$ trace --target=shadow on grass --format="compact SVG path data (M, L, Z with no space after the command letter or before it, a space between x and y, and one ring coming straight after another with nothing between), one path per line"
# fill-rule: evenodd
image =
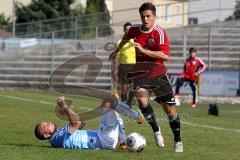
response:
M35 147L48 148L52 148L54 147L44 145L40 145L30 144L17 144L11 143L7 143L5 144L0 144L0 146L13 146L26 148L29 147Z

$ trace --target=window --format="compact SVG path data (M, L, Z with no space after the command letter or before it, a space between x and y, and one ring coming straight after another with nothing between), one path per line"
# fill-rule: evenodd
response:
M170 4L166 4L165 7L165 19L164 17L165 22L169 23L171 20L171 8Z
M159 6L156 6L156 14L157 18L156 23L159 24L160 24L161 20L161 18L162 18L160 13L161 9L161 8L160 4Z
M176 24L178 25L182 25L183 23L183 15L184 17L183 13L183 9L182 4L177 4L176 7Z

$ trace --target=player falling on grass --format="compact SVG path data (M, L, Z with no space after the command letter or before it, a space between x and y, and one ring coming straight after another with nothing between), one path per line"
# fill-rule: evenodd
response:
M190 48L189 51L189 56L186 60L184 64L184 68L182 73L180 77L179 76L176 82L175 98L177 107L178 106L180 105L179 94L180 87L186 82L188 82L192 90L192 98L193 96L192 103L192 108L194 108L196 107L196 103L197 95L196 90L199 76L205 71L206 67L205 63L199 58L197 56L197 52L194 48Z
M85 124L85 123L78 114L75 113L66 102L64 97L60 97L56 100L59 107L60 107L58 111L62 116L67 116L68 120L69 120L69 124L62 128L58 129L56 125L52 122L41 122L36 125L35 130L35 135L38 139L43 140L49 139L50 144L54 147L58 148L77 149L115 149L118 142L120 143L120 149L125 149L126 147L125 140L126 142L126 137L125 133L120 132L119 127L121 127L122 120L118 116L115 112L121 113L126 116L130 116L132 119L136 120L139 124L142 123L144 118L142 114L131 109L124 103L113 98L104 99L99 108L101 118L100 119L100 124L98 130L81 130Z
M119 51L117 56L116 57L114 65L116 65L116 63L120 63L119 64L117 68L118 72L118 83L120 86L120 96L119 95L118 92L117 86L115 83L114 88L115 96L120 98L122 100L120 101L126 102L127 100L127 95L129 87L129 83L130 83L127 79L127 74L133 70L133 67L136 63L136 53L134 45L133 47L134 40L132 39L130 39ZM131 23L128 22L123 25L123 30L125 34L126 34L131 26ZM117 47L120 44L121 40L120 39L117 43ZM115 72L115 70L112 71Z
M148 66L148 72L144 75L137 78L133 80L133 84L136 89L136 96L139 106L139 107L145 118L151 126L154 133L155 142L158 147L164 147L164 144L162 135L161 130L157 123L151 104L149 102L150 92L154 92L156 96L156 100L162 107L165 112L168 116L170 126L174 135L174 146L175 152L183 152L183 144L181 140L180 131L180 119L176 111L174 95L172 87L166 74L166 69L163 61L169 60L169 44L166 32L162 29L159 25L155 24L156 18L156 10L155 6L151 3L148 2L141 5L139 11L142 23L141 25L133 25L129 30L124 36L122 41L114 52L110 55L109 59L113 59L124 44L130 39L134 39L134 45L136 49L136 60L137 62L135 66L136 68L140 66L143 69Z

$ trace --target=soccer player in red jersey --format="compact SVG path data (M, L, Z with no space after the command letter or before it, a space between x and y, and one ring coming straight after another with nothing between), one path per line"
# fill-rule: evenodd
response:
M157 123L153 110L149 101L150 95L153 91L157 99L155 99L162 107L165 112L168 116L170 126L174 135L174 144L175 152L183 152L183 145L181 141L180 130L180 119L176 111L174 95L171 85L168 78L166 74L166 68L163 62L168 60L170 55L169 48L169 44L166 32L162 29L159 25L155 24L156 18L156 7L151 3L147 2L142 4L139 10L140 15L142 24L138 25L133 25L129 30L123 37L122 41L114 52L110 55L110 59L114 58L121 47L130 39L134 39L134 45L136 49L136 68L140 67L141 68L134 71L140 71L147 70L144 74L133 79L133 83L135 90L136 96L139 106L139 108L152 128L156 144L159 148L164 147L164 144L162 134L160 128Z
M175 97L176 101L176 105L180 105L180 102L178 98L180 88L184 83L185 82L189 82L189 84L192 90L192 94L193 98L192 103L192 108L195 108L196 106L196 96L197 98L196 89L197 81L200 75L205 71L206 67L205 63L199 58L197 56L197 52L194 48L190 48L189 51L189 56L186 60L184 64L184 69L180 77L178 77L176 84Z

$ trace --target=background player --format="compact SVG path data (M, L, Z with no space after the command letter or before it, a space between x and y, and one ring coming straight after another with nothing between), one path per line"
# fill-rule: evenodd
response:
M120 123L117 115L115 111L124 115L129 116L140 124L143 120L143 116L139 113L131 109L125 104L112 98L104 99L100 106L101 117L98 131L92 130L80 130L84 125L85 123L78 114L75 113L67 104L64 97L59 97L57 100L57 104L61 107L59 111L66 114L69 119L70 124L63 128L57 129L57 126L52 122L41 122L36 125L35 130L35 134L38 139L43 140L49 139L52 146L57 148L80 149L115 149L119 139L120 145L120 149L124 149L123 144L125 146L126 135L119 131Z
M164 146L164 144L160 128L158 125L151 106L149 102L149 97L150 95L147 90L149 86L153 86L157 89L153 90L156 96L156 101L161 105L168 116L169 120L170 126L174 135L174 144L175 152L183 152L183 145L181 141L180 130L180 119L176 112L174 94L170 83L166 74L166 69L164 63L164 61L169 59L169 44L167 36L165 32L160 26L155 24L156 18L156 10L155 6L151 3L148 2L141 5L139 11L142 23L141 25L133 25L130 29L127 34L124 35L123 39L116 50L116 51L111 54L109 58L111 59L117 55L117 53L120 49L129 39L134 38L134 45L136 49L136 58L137 62L136 67L137 67L139 63L143 70L145 67L144 63L148 63L149 71L143 76L145 77L140 77L133 81L135 87L137 87L136 92L140 110L143 114L152 128L157 146L162 147Z
M120 86L120 92L118 92L117 85L116 83L114 86L115 96L118 97L120 97L121 101L126 102L127 100L127 95L129 87L129 83L130 83L127 79L127 74L133 70L133 67L136 63L136 53L134 45L133 47L134 40L132 39L130 39L119 51L117 56L116 57L114 64L115 65L114 68L113 72L115 72L116 71L115 68L117 68L117 74L118 83ZM131 23L128 22L123 25L123 30L125 34L126 34L131 26ZM117 46L119 46L121 39L117 42ZM120 96L117 94L120 93ZM120 63L119 64L119 65L116 64Z
M178 106L180 105L179 94L180 87L186 82L188 82L192 90L192 98L193 96L192 103L192 108L195 108L196 106L196 102L197 96L196 89L197 83L199 83L201 82L198 82L199 76L205 71L206 67L205 63L199 58L197 56L197 52L194 48L190 48L189 51L189 56L186 60L184 64L184 68L182 73L180 77L179 76L176 83L175 98L177 107Z

